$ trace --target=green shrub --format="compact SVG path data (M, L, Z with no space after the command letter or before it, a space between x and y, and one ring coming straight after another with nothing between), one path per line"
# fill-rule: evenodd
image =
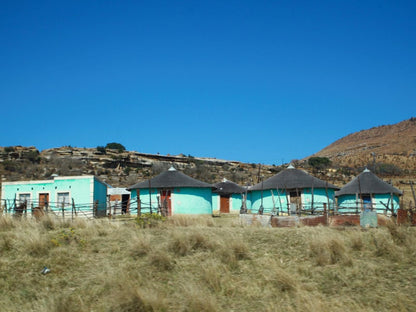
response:
M308 159L308 164L313 168L316 170L321 170L327 168L331 163L330 159L326 157L312 157Z
M109 149L114 149L119 151L120 152L125 151L126 149L122 144L114 142L110 143L107 143L106 147L104 148Z
M100 152L102 154L106 154L106 148L103 146L97 146L97 148L96 148L98 152Z
M20 172L20 165L16 161L6 160L3 162L3 166L5 170L12 172Z
M166 221L166 217L163 217L163 216L156 213L144 213L136 218L135 220L138 225L143 228L147 228L156 227L158 226L162 223Z
M33 163L38 163L40 161L39 152L39 151L35 150L37 151L29 151L25 153L24 153L23 157L27 159Z
M4 147L4 152L6 153L10 153L15 151L15 148L12 146L6 146L8 147Z

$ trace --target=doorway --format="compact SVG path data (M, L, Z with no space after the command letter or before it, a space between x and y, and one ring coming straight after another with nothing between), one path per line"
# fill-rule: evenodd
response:
M220 213L229 213L230 211L230 196L222 195L220 197Z
M172 215L171 198L171 190L163 190L161 191L160 192L160 203L162 215L166 216L170 216Z
M372 200L371 195L362 195L363 206L364 210L369 211L367 210L372 210Z
M290 197L290 210L291 214L296 214L301 208L302 203L301 200L301 195L299 191L292 191L289 193Z
M40 208L43 208L48 209L49 205L49 193L39 193L39 203L38 203Z
M128 194L123 194L122 193L121 198L122 196L121 201L122 214L127 214L129 211L129 205L130 195Z

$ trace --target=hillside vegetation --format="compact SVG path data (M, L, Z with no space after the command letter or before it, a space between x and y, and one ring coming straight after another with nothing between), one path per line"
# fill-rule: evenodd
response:
M395 165L398 169L413 172L416 170L416 118L413 118L391 125L386 125L375 127L350 134L336 141L315 154L313 156L327 157L333 161L337 166L354 168L370 164L372 168L373 162Z
M146 154L134 151L126 151L123 145L115 142L93 148L82 148L67 146L39 151L34 147L11 146L7 147L0 147L0 172L3 181L31 180L48 179L52 174L66 176L92 174L114 187L126 187L155 176L173 165L191 177L210 183L218 183L224 178L242 185L252 185L260 182L261 177L267 179L287 167L287 165L267 165L192 156L183 154L175 155ZM291 160L295 166L306 170L315 176L340 187L347 183L367 167L380 177L404 191L403 202L407 205L414 200L408 181L416 182L416 117L396 124L376 127L351 134L335 142L312 156L302 160Z
M0 219L0 306L3 311L235 311L414 311L416 307L416 268L414 261L416 254L416 229L391 225L387 227L367 230L352 227L337 229L325 227L276 228L246 227L239 224L238 217L173 217L166 221L154 221L151 228L144 227L148 222L138 223L132 220L106 220L64 222L46 218L39 221L14 219L3 215ZM45 266L51 271L46 274L40 273Z

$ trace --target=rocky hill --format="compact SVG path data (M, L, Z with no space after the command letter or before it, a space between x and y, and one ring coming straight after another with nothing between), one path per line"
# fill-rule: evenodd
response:
M224 177L242 185L246 185L258 183L262 177L266 179L286 167L254 164L210 158L200 158L189 155L159 155L104 148L80 148L67 146L39 151L34 147L11 146L9 147L0 147L0 172L2 181L30 180L47 179L54 174L65 176L88 174L96 175L102 180L115 187L127 187L154 176L167 169L172 165L186 174L197 179L210 183L220 182ZM413 199L409 181L416 183L416 117L396 124L376 127L351 134L335 142L312 156L331 160L330 165L323 168L314 167L309 164L308 158L295 162L296 167L305 169L319 178L341 187L362 171L367 166L379 176L405 192L404 198L406 202Z
M386 125L380 126L350 134L336 141L312 156L326 157L330 159L335 166L355 168L366 166L372 167L384 164L386 170L390 169L394 166L399 171L404 174L412 174L416 169L416 118L412 118L392 125ZM379 168L379 171L383 171L383 168Z
M351 175L356 174L365 167L367 167L385 180L390 182L395 186L404 191L403 202L406 207L410 201L415 201L410 185L410 180L416 185L416 117L391 125L384 125L350 134L336 141L310 157L325 157L331 159L331 167L326 170L335 172L335 178L338 182L338 185L342 185L350 179Z
M13 147L0 147L0 172L4 181L47 179L53 174L74 176L72 175L92 174L109 184L116 187L127 187L140 181L156 175L173 165L178 169L195 178L211 183L219 182L224 178L243 184L250 183L257 183L260 176L268 177L282 170L278 167L243 163L236 161L229 161L212 158L199 158L188 155L158 155L142 153L131 151L122 151L114 149L64 147L48 149L40 152L34 147L11 146Z

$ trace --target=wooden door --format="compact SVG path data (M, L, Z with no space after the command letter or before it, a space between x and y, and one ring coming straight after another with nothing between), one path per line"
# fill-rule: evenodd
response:
M160 191L160 200L161 200L160 204L162 208L162 214L167 216L171 216L172 215L171 198L171 190L164 190Z
M47 193L40 193L39 196L39 207L40 207L44 208L42 207L48 208L49 204L49 194Z
M223 213L229 213L230 211L230 197L228 196L220 196L220 212Z

